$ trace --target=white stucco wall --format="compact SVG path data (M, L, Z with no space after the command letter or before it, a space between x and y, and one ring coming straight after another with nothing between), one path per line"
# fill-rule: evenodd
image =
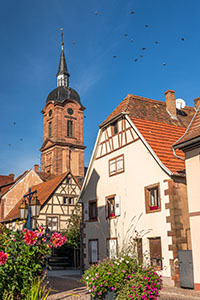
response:
M88 240L99 238L99 258L102 259L106 254L106 238L118 238L118 245L121 249L124 240L127 240L127 233L131 226L135 226L136 230L144 233L149 231L143 238L143 252L149 252L149 243L148 238L153 237L161 237L163 263L164 269L160 272L165 276L170 277L169 259L172 259L172 252L168 250L168 245L172 244L171 237L167 237L167 231L171 230L170 224L166 223L166 218L169 214L169 211L165 209L165 203L168 203L168 196L164 196L164 190L167 189L167 183L164 181L170 178L160 167L141 141L138 140L122 148L94 161L86 185L87 186L81 198L85 202L96 199L98 203L98 210L99 222L86 222L86 226L85 230L86 236L85 242L86 246L85 251L86 257L85 261L87 269L88 265ZM161 203L161 211L152 213L146 214L145 209L145 198L144 187L156 183L160 183ZM113 194L120 195L121 199L121 215L108 223L105 216L105 197ZM108 162L111 159L124 153L125 167L125 172L114 176L109 177ZM141 214L141 219L137 220ZM129 234L133 234L130 229ZM135 216L135 220L131 221Z

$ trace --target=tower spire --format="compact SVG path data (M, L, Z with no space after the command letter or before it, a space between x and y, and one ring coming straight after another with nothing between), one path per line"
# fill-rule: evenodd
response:
M59 65L58 71L56 77L57 75L57 87L61 86L68 87L69 85L69 76L70 76L67 69L67 66L65 58L64 51L63 32L63 28L61 28L61 53Z

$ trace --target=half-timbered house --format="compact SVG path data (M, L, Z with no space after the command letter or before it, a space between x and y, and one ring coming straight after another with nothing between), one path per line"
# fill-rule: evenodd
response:
M174 156L171 148L173 143L182 135L191 120L194 113L194 108L188 106L181 110L176 108L174 91L168 90L165 94L165 102L132 95L127 96L100 126L96 142L80 195L79 201L83 203L84 227L84 268L108 255L115 255L129 245L130 239L135 243L137 256L147 255L150 262L164 277L169 283L179 285L179 271L176 262L178 249L191 249L190 234L190 228L188 212L184 161ZM177 155L183 157L183 151L177 151Z
M36 185L31 186L31 191L38 191L36 193L41 205L40 214L38 218L33 220L33 228L41 225L51 231L66 231L67 227L67 221L71 216L73 211L77 204L77 200L80 193L80 186L76 178L69 172L64 173L49 180ZM19 208L23 200L23 196L20 201L16 204L10 212L3 220L3 222L13 224L15 221L20 219ZM20 228L20 230L23 223L19 222ZM27 189L24 194L28 193Z

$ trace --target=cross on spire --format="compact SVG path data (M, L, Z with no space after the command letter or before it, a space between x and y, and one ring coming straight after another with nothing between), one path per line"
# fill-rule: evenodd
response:
M56 76L57 76L57 84L58 88L60 86L68 87L69 85L69 76L70 76L67 69L67 66L65 58L64 51L63 32L63 28L61 28L61 53L59 65L58 72Z

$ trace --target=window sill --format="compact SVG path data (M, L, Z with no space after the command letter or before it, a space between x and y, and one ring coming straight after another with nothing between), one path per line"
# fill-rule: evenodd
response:
M150 208L149 206L150 210L158 210L160 208L157 206L150 206Z
M109 215L106 219L113 219L117 218L114 214L113 215Z
M87 222L97 222L99 220L96 218L91 219L87 220Z
M149 207L151 206L149 206L146 211L147 215L149 213L153 213L160 212L161 211L161 207L153 206Z

